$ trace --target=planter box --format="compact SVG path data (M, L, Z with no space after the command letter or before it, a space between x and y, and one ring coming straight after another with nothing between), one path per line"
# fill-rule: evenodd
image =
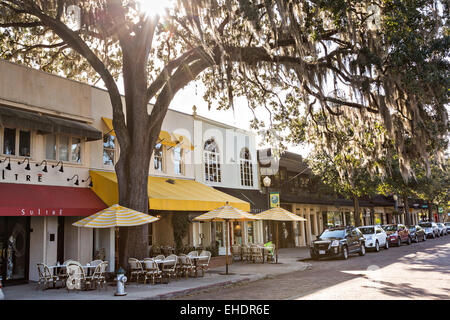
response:
M226 256L217 256L215 257L211 257L209 265L209 269L221 267L226 265ZM232 263L232 259L231 254L228 258L228 264L231 265Z

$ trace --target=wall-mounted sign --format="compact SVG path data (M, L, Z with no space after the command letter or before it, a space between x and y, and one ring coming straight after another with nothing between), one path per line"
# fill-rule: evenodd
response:
M279 192L270 192L270 207L272 208L281 206L280 205L280 197Z

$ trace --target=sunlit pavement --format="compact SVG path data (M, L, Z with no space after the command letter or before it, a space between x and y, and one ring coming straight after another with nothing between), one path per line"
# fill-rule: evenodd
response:
M207 293L187 296L183 299L305 299L309 300L318 299L365 299L369 300L382 299L450 299L450 235L435 239L429 239L425 242L414 243L409 246L405 244L400 247L392 247L388 250L383 250L379 253L369 252L363 257L354 254L347 260L335 260L307 261L312 264L312 268L303 272L297 272L276 276L272 279L258 281L243 285L216 290L213 296Z

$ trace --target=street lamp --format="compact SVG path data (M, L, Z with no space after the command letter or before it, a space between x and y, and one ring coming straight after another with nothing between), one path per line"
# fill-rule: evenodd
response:
M271 178L269 176L265 176L263 180L263 185L265 186L267 195L267 201L268 209L270 209L270 199L269 188L271 184ZM271 230L269 228L270 234L272 234ZM270 238L271 240L271 237Z
M398 213L398 197L395 193L393 196L394 204L394 210L397 215Z

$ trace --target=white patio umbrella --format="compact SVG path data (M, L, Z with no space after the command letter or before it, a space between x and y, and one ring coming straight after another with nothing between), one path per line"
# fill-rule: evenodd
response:
M116 252L118 252L118 228L126 226L137 226L154 222L160 219L159 218L137 211L116 204L112 206L92 215L73 223L73 226L91 228L115 228L116 232Z
M283 221L289 222L302 221L307 221L306 219L298 216L280 207L275 207L255 215L257 217L262 220ZM278 235L278 224L277 222L276 235L276 263L278 263L279 238Z
M254 215L228 205L228 202L226 202L226 205L208 212L199 216L193 219L196 221L225 221L226 223L226 273L224 274L228 275L228 237L229 221L249 221L258 220L258 218Z

